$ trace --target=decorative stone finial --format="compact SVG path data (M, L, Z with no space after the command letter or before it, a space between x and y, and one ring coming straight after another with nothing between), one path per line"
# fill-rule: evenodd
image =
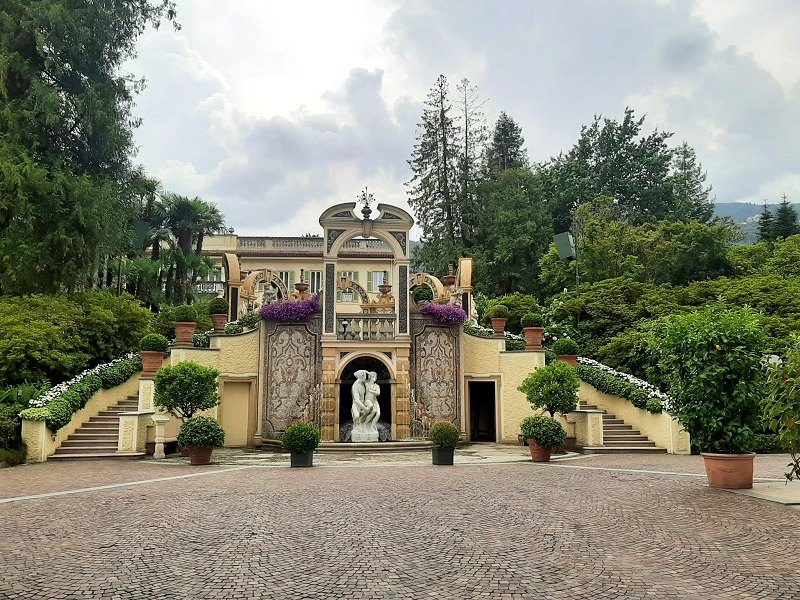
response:
M366 186L358 197L358 202L364 205L361 212L365 219L370 219L372 211L369 205L375 201L373 194L369 193Z

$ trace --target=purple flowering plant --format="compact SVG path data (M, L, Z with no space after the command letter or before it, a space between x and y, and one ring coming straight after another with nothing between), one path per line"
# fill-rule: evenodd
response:
M314 296L304 300L283 300L275 303L262 306L259 312L262 319L267 321L278 322L300 322L305 321L312 315L320 312L321 308L318 296Z
M447 325L457 325L463 323L467 318L466 312L459 306L455 304L438 304L430 302L422 302L419 306L422 313L431 315L439 323Z

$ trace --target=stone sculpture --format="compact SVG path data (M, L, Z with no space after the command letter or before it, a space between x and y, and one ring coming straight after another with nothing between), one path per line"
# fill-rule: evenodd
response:
M350 440L357 443L366 442L377 442L379 438L377 424L380 414L380 410L377 397L380 393L380 388L376 381L377 373L360 370L355 373L356 380L351 388L352 402L351 413L353 420L353 427Z

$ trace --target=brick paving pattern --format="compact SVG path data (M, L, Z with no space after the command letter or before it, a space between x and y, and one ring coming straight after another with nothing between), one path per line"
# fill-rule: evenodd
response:
M800 577L796 577L799 545L800 510L707 488L701 478L568 468L519 463L443 467L398 465L307 469L206 467L216 474L70 495L0 504L0 598L154 598L163 599L226 598L376 598L470 598L531 599L554 598L800 598ZM6 483L13 483L15 494L64 489L68 480L83 486L196 473L188 467L147 463L81 462L0 470L0 488L7 497ZM642 468L642 458L610 455L568 461L572 465L687 471L697 457L655 457ZM783 457L776 457L764 476L780 476ZM19 480L27 472L29 487Z

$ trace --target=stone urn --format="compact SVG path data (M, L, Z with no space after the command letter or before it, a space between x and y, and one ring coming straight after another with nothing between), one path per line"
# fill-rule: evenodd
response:
M213 329L215 333L224 333L224 328L228 320L227 314L212 314L211 317L213 324Z
M294 287L299 297L304 298L308 296L309 284L304 282L299 282L294 284Z
M152 379L154 376L156 371L162 366L165 353L156 351L149 351L141 350L140 354L143 366L141 378L144 379Z
M174 347L179 348L191 348L193 335L195 334L197 327L196 322L175 322L175 342Z
M382 284L378 286L379 292L384 295L388 295L391 291L392 287L390 284Z
M501 337L503 336L507 320L507 318L491 317L491 325L494 332L496 336Z
M542 342L544 331L544 327L523 327L523 333L526 344L526 350L531 351L538 350L542 350Z
M446 287L450 287L454 285L456 280L456 276L453 274L449 274L442 277L442 284Z

